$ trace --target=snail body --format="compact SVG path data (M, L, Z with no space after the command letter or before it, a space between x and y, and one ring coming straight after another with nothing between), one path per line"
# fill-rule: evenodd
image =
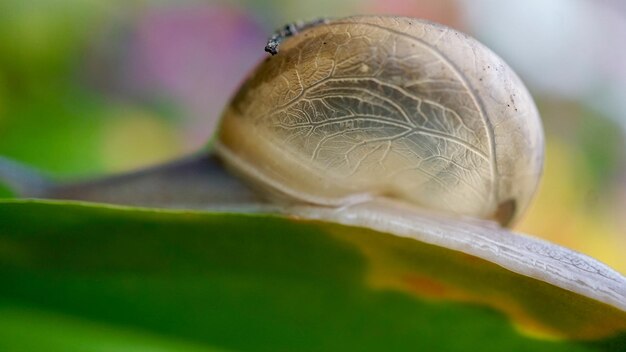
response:
M391 198L428 209L461 215L496 220L503 224L511 224L527 206L537 186L541 173L544 149L543 134L539 116L531 96L515 73L495 54L472 38L444 26L409 18L366 16L326 21L307 28L281 41L279 53L266 59L252 72L223 114L216 147L218 153L233 170L269 193L299 202L330 206L338 206L376 197Z

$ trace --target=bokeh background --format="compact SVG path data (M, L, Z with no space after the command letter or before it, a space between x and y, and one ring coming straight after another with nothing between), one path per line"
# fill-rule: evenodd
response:
M165 161L204 148L211 137L222 109L249 70L267 54L262 51L267 38L274 29L292 20L356 14L392 14L419 17L439 22L472 34L505 59L525 81L538 104L546 129L547 151L545 175L534 204L517 229L540 236L601 259L626 275L626 62L626 2L619 0L537 0L515 1L483 0L343 0L294 1L286 0L195 1L0 0L0 154L37 166L57 179L73 179L129 170Z

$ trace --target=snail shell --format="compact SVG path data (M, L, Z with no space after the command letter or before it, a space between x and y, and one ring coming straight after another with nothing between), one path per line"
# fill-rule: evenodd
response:
M279 53L262 61L244 83L223 114L216 150L233 170L274 194L300 202L336 206L376 197L386 197L436 211L496 220L504 225L509 224L527 207L540 179L544 150L543 133L539 116L532 99L522 82L500 58L480 43L464 34L444 26L411 18L374 16L331 20L309 27L281 41Z

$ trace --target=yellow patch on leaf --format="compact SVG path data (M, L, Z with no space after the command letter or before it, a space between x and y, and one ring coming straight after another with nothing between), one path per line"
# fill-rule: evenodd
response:
M354 228L350 231L327 224L328 232L336 237L357 247L368 261L367 283L375 289L401 291L432 302L455 302L475 304L491 308L504 314L509 318L513 327L522 334L535 338L551 340L573 339L580 340L593 340L605 338L626 330L626 312L535 279L517 274L485 260L459 252L428 244L411 239L382 234L371 230Z

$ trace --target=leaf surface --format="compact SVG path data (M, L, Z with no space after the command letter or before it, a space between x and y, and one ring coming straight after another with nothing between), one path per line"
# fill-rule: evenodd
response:
M0 349L25 351L57 346L58 350L123 350L122 346L142 346L146 350L268 350L373 350L520 351L623 351L626 345L626 312L597 301L505 269L486 260L412 239L356 227L284 216L173 211L90 205L76 202L26 201L5 201L0 205Z

